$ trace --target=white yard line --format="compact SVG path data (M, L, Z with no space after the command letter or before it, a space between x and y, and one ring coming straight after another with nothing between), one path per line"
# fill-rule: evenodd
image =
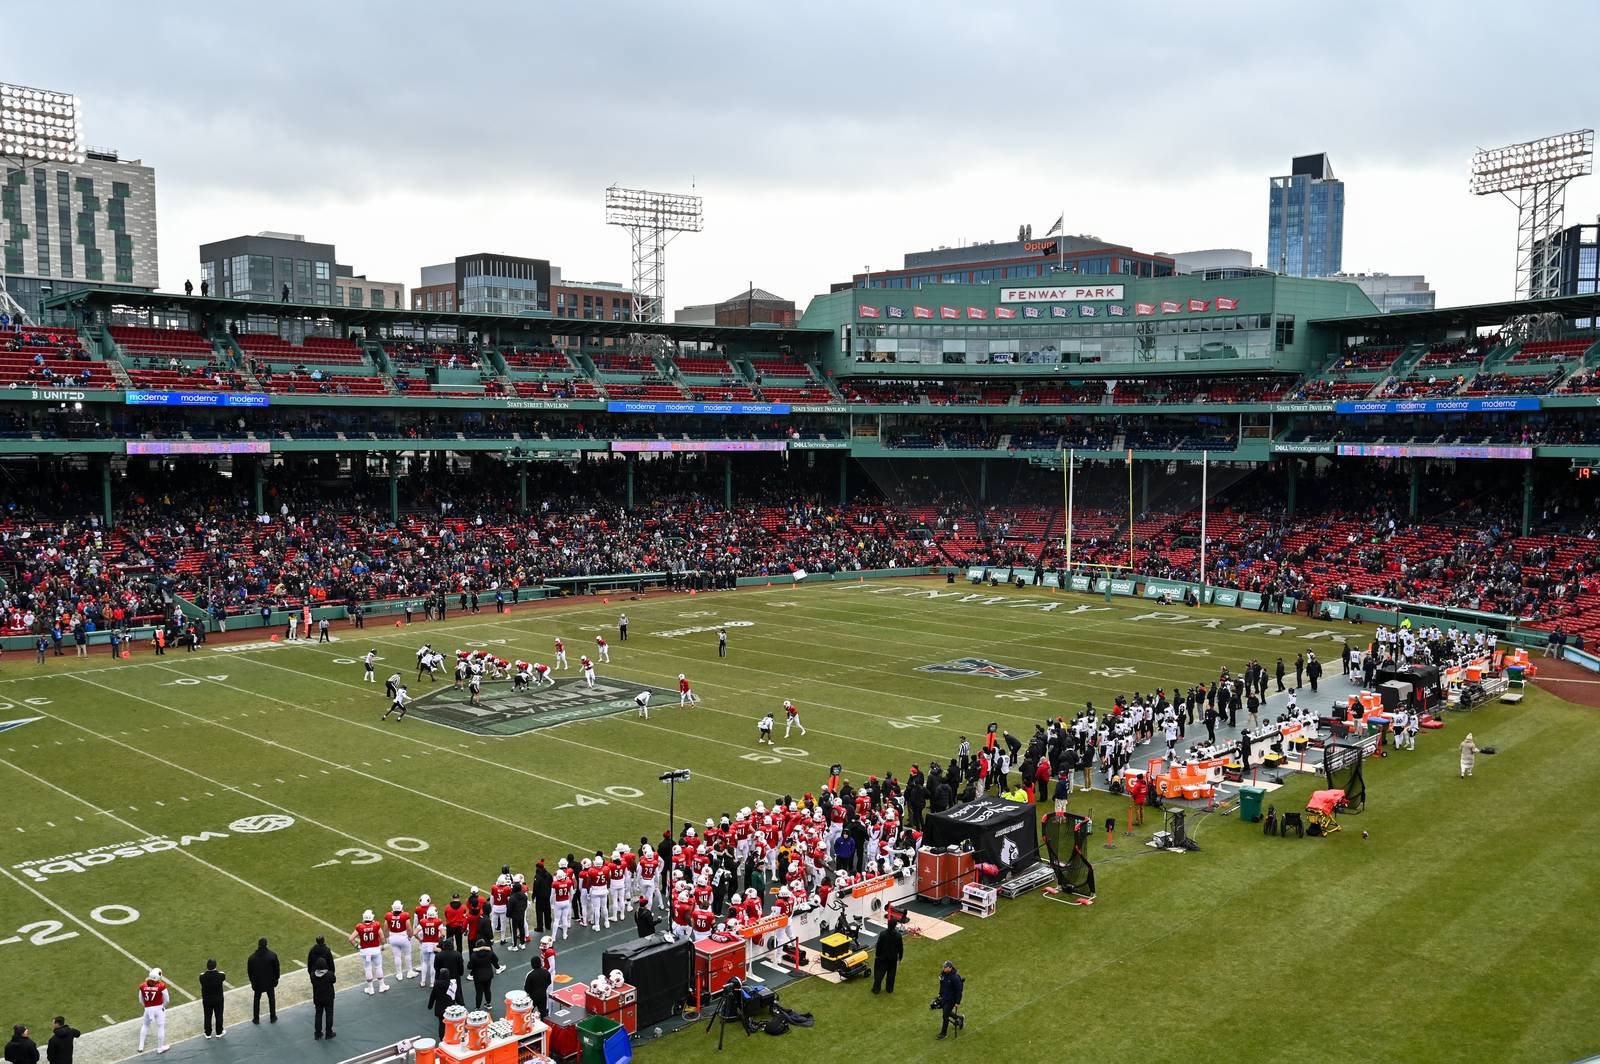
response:
M80 918L62 905L17 876L9 869L0 864L0 874L99 940L135 965L144 974L155 966L140 958L106 935L91 923ZM196 1000L195 996L168 976L167 983L178 993L190 1001Z
M203 859L187 847L179 847L174 851L202 866L294 912L310 921L340 934L345 933L342 928L307 911L267 889L249 881L230 871ZM42 785L84 805L99 815L103 815L137 833L138 837L150 837L155 833L113 812L99 807L81 796L12 763L0 761L1 764Z

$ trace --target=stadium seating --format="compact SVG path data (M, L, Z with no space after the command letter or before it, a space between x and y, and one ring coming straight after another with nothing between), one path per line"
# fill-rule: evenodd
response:
M216 351L211 340L191 330L122 326L111 326L109 330L111 337L121 351L128 356L144 358L169 358L210 360Z
M724 378L734 376L733 366L726 359L697 356L678 356L673 360L679 372L687 376Z
M1594 340L1580 338L1546 341L1534 341L1526 343L1508 360L1514 363L1567 361L1579 359L1593 346Z
M565 354L559 352L513 349L502 350L501 354L509 369L571 372L572 367Z
M822 405L835 403L840 401L823 386L812 386L798 387L763 385L759 391L766 401L777 403L785 403L793 405Z
M312 394L370 396L388 395L384 377L372 375L350 375L322 374L318 380L306 373L281 373L258 377L266 391L273 394Z

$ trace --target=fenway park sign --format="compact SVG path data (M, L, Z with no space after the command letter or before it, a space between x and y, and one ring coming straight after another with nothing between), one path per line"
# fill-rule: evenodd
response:
M1124 299L1124 286L1120 284L1100 285L1046 285L1003 287L999 298L1002 303L1108 301L1120 301Z

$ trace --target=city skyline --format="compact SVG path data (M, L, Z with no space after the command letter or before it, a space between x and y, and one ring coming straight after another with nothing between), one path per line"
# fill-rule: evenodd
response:
M421 267L479 249L546 259L582 280L629 281L627 238L604 225L602 190L614 182L705 196L706 230L675 241L668 258L667 308L716 301L752 282L800 304L860 270L898 267L905 251L1009 238L1025 222L1042 234L1063 213L1065 232L1101 235L1153 253L1240 246L1269 268L1259 189L1292 156L1326 151L1347 185L1343 269L1427 274L1445 306L1512 296L1515 212L1499 199L1469 196L1466 172L1474 149L1592 125L1600 94L1578 83L1530 116L1459 58L1469 42L1494 35L1505 63L1542 61L1528 20L1553 17L1577 32L1600 23L1600 13L1572 3L1512 12L1483 6L1470 21L1434 17L1460 9L1425 3L1385 9L1380 31L1356 13L1312 50L1278 50L1255 38L1262 19L1283 39L1302 39L1321 25L1315 14L1258 4L1222 4L1195 26L1126 12L1065 14L1046 4L999 5L974 24L954 5L930 4L913 19L889 9L819 5L804 17L729 19L717 3L658 9L515 11L486 24L459 20L412 32L429 8L401 3L374 24L361 11L300 6L209 19L90 3L75 53L87 60L63 72L47 48L16 55L8 79L77 94L83 101L86 139L156 168L162 289L199 281L199 244L263 230L290 231L335 244L355 271L416 286ZM1044 73L1018 82L1017 40L1031 53L1063 48L1072 60L1069 86ZM1568 224L1600 214L1600 185L1588 177L1571 186ZM954 71L953 90L940 96L910 90L930 71ZM195 77L199 57L229 56L227 84ZM51 20L32 10L18 13L23 38L46 39ZM1107 76L1133 61L1169 76L1115 83ZM852 26L818 58L805 48L834 22ZM342 43L359 38L377 59L356 64ZM904 71L877 86L863 69ZM1414 57L1410 46L1425 33L1431 48Z

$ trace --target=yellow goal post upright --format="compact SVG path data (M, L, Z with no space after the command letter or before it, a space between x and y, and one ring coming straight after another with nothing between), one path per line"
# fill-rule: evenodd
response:
M1073 541L1074 537L1076 449L1062 449L1060 453L1062 462L1065 517L1064 540L1064 569L1070 575L1073 570ZM1135 567L1134 529L1136 516L1134 505L1133 453L1129 448L1124 455L1127 478L1127 493L1128 553L1125 563L1080 563L1083 567L1110 571L1132 571Z

